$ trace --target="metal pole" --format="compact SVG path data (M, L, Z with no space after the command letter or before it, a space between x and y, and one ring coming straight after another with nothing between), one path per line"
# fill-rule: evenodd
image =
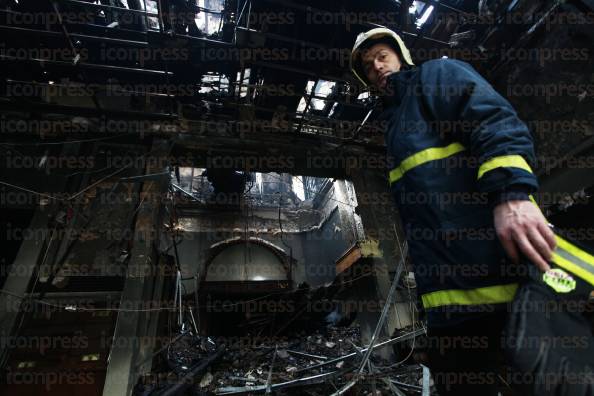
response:
M183 331L183 312L182 314L183 308L183 300L182 302L183 297L182 292L182 284L181 273L179 269L178 271L178 279L179 285L178 289L179 293L179 308L178 323L180 327L181 331ZM176 245L173 249L177 249Z
M251 10L251 1L249 1L248 11L247 18L246 27L249 31L249 25Z
M235 27L234 32L233 44L236 44L236 41L237 29L240 25L242 17L243 17L243 13L247 4L247 0L244 3L240 13L239 14L237 18Z

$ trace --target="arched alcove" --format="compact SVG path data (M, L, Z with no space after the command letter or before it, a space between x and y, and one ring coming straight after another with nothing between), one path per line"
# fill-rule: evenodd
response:
M271 281L288 280L288 275L283 262L279 256L271 249L260 244L256 244L245 241L242 243L235 243L227 246L216 254L208 265L205 277L205 282L256 281Z
M219 242L211 246L205 265L204 270L200 277L202 284L202 291L225 291L233 293L238 293L269 289L285 289L291 286L291 272L290 257L279 247L269 242L259 238L235 238Z

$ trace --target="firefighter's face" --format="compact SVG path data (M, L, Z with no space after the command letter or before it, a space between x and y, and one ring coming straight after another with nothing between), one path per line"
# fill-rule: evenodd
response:
M386 44L380 43L374 45L362 53L362 64L363 70L369 82L373 85L381 90L385 89L388 75L400 70L401 64L399 57L392 47Z

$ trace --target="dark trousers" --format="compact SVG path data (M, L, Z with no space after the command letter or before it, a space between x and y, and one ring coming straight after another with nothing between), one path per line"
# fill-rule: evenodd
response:
M428 332L428 358L432 376L440 396L462 396L466 395L477 396L496 396L503 385L499 375L503 368L503 357L501 345L501 337L505 322L505 313L497 313L475 319L471 319L453 326L430 328Z

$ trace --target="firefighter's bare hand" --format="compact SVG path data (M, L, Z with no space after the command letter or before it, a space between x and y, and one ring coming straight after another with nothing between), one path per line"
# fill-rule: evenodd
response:
M540 269L545 271L551 268L548 263L556 244L554 235L548 226L545 218L536 205L529 201L519 200L512 201L504 202L496 206L494 210L494 224L496 232L507 254L514 262L519 263L520 253L523 254Z

